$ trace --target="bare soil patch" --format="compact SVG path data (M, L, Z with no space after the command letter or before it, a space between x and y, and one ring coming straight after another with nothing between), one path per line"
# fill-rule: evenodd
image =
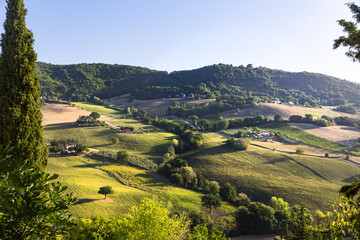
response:
M355 145L355 144L358 140L360 136L360 130L354 127L344 126L339 126L320 127L312 124L300 123L290 123L290 125L304 131L309 133L329 140L343 145L351 147Z
M47 103L42 105L42 112L43 116L42 125L58 124L63 123L69 123L77 121L78 117L81 115L89 115L91 112L79 109L66 104L51 103ZM108 117L104 116L100 116L100 120L104 121L109 120L113 120L113 118Z
M228 118L241 117L263 115L273 120L274 114L280 114L284 118L288 118L292 115L299 115L303 116L306 114L312 114L317 117L320 117L324 115L332 117L347 116L353 118L357 118L360 116L356 115L339 112L332 110L336 107L330 107L326 106L321 108L317 107L316 108L299 106L292 106L279 104L269 103L263 103L256 106L258 107L242 109L239 112L235 111L229 111L222 114L224 118Z

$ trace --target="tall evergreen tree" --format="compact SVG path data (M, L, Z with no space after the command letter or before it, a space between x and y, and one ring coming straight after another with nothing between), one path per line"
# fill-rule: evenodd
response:
M14 149L12 154L14 158L29 159L29 164L41 169L47 164L47 150L43 143L43 130L41 125L42 119L40 96L39 97L40 90L39 81L35 71L36 62L37 56L33 48L34 41L32 32L26 28L25 19L27 12L24 6L24 0L7 0L6 15L6 19L4 25L5 32L2 34L1 45L2 50L0 60L0 144L13 146Z

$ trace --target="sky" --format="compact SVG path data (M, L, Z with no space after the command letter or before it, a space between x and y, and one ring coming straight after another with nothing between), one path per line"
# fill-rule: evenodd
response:
M321 73L360 83L360 63L355 63L345 55L346 48L332 50L333 40L344 34L336 20L343 19L351 20L352 16L344 0L195 0L101 0L24 0L28 13L26 20L27 27L34 32L35 46L39 61L56 64L95 63L122 64L146 67L164 71L188 70L219 63L230 64L235 66L252 64L256 67L260 66L294 72L303 71ZM6 1L0 0L0 21L4 23Z

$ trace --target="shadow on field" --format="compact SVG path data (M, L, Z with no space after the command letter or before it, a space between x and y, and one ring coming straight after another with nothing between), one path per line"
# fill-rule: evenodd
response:
M100 200L102 199L91 199L85 198L83 199L79 199L72 205L78 205L86 203L88 203Z
M105 166L109 165L111 164L105 163L102 163L98 164L91 164L77 165L72 167L79 168L93 168Z
M59 124L51 124L44 127L47 131L64 130L66 129L77 128L76 124L72 123L61 123Z
M327 181L332 182L326 178L316 171L309 167L305 165L291 157L283 155L283 159L285 159L281 161L292 161L302 167L308 170L314 174L315 175Z
M358 175L356 175L342 180L343 182L347 183L351 183L356 180L354 179L356 178L360 178L360 174Z
M206 148L206 151L202 151L197 153L196 155L199 156L205 156L210 155L223 154L227 153L242 152L229 146L223 145L219 145L221 146L217 146Z

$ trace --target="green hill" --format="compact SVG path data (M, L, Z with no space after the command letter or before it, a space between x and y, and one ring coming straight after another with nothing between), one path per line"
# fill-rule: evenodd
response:
M231 65L220 64L187 71L178 71L170 73L139 67L120 65L98 64L55 65L38 62L37 67L37 72L40 78L42 92L42 96L47 98L56 97L64 100L81 101L91 100L93 96L105 99L128 93L139 99L152 99L166 97L188 96L206 98L214 98L226 95L255 96L270 100L277 98L286 101L315 104L319 102L326 105L338 105L343 104L345 100L352 102L360 101L360 85L355 83L320 74L304 72L294 73L262 67L254 68L250 66L243 66L235 67Z
M358 166L336 159L302 156L294 154L283 154L271 151L265 150L252 146L246 151L238 151L224 145L225 138L214 133L209 133L204 136L206 136L206 144L202 149L182 156L196 171L210 180L215 180L223 184L228 182L236 186L238 192L244 192L250 196L255 201L267 202L273 196L281 197L285 200L292 204L303 204L312 209L328 209L338 198L338 192L341 186L354 180L354 177L360 176L360 169Z

